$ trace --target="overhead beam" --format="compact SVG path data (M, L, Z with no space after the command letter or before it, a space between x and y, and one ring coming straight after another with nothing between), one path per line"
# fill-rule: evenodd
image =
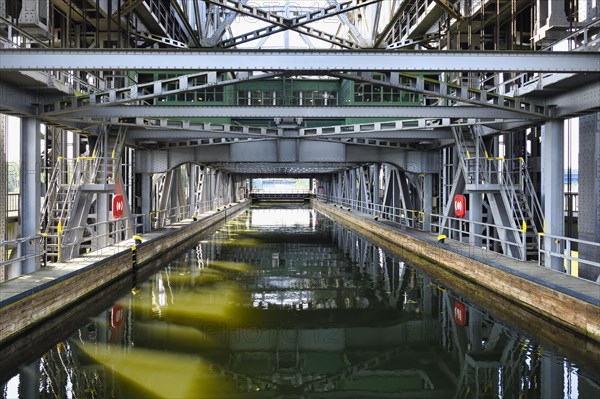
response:
M387 73L384 80L374 78L371 73L361 73L357 74L341 73L331 73L328 75L343 79L397 89L404 91L417 93L444 99L449 100L445 105L455 105L464 103L514 111L537 117L542 117L546 116L546 110L544 106L533 102L514 97L489 93L487 91L439 81L431 78L426 78L412 74L401 74L396 72Z
M312 72L323 71L406 71L429 72L454 71L527 72L559 72L600 73L600 52L473 51L412 51L394 52L378 50L366 51L321 51L285 50L275 51L253 50L230 50L142 49L0 49L0 71L17 70L211 70L248 70Z
M497 120L498 119L522 119L523 115L518 112L490 108L467 106L405 106L401 107L393 106L312 107L261 106L174 106L148 105L142 106L132 105L126 106L116 105L111 107L77 109L69 114L69 118L197 118L221 117L232 118L322 118L355 118L362 117L385 118L472 118Z
M148 101L156 98L170 96L188 92L210 88L223 87L240 83L266 79L277 77L282 75L281 73L263 74L248 74L242 77L227 80L217 81L217 75L213 72L204 72L194 74L177 76L173 78L132 85L126 87L97 92L87 95L63 98L53 104L47 105L44 109L47 116L67 113L75 109L80 109L84 107L102 107L121 103ZM167 88L173 85L177 87L173 89Z

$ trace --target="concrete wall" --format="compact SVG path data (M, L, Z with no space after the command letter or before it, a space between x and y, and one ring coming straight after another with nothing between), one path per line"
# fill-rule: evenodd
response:
M13 300L6 300L0 306L0 344L40 323L111 283L121 277L132 273L132 252L130 249L104 259L89 266L40 286L34 288ZM250 202L246 201L201 219L186 226L139 245L136 251L137 267L140 267L184 243L197 234L223 221L229 216L236 214L249 206Z
M488 297L500 296L514 308L515 317L520 319L523 310L538 316L528 319L529 326L537 319L551 320L559 325L600 343L600 304L591 303L540 284L461 254L444 249L441 245L424 241L398 231L382 224L363 218L314 200L314 207L339 222L348 226L370 240L422 270L460 292L466 293L472 300L479 302L484 306L493 304ZM581 280L581 284L594 284L587 281ZM541 333L549 333L546 327Z

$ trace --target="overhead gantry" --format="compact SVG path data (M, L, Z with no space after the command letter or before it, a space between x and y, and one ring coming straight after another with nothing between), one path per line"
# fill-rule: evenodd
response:
M340 3L331 0L312 7L251 5L231 0L201 2L144 0L105 4L74 1L55 1L32 22L16 6L2 9L3 47L0 51L0 112L21 117L21 141L37 144L24 147L19 232L3 246L19 248L20 260L4 264L13 276L38 268L42 258L53 260L105 245L137 232L152 229L199 211L240 199L247 193L249 177L308 177L316 179L315 192L333 201L394 222L464 240L521 260L534 259L562 271L565 251L579 245L580 274L596 280L598 272L600 218L597 213L600 182L593 168L600 152L600 82L599 23L591 11L593 0L579 0L579 16L568 15L552 2L475 2L358 0ZM590 189L583 189L579 211L579 242L564 236L563 167L564 120L580 116L580 176ZM458 194L467 194L467 219L458 219L452 203ZM126 204L125 221L111 212L115 196ZM283 42L281 51L269 48L273 40ZM30 248L23 238L33 238L37 244Z

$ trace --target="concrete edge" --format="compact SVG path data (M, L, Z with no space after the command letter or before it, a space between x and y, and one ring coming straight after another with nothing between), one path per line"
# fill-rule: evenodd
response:
M467 279L471 282L517 303L542 317L546 317L575 332L600 343L600 306L597 305L598 301L589 302L579 297L589 298L588 294L576 297L566 292L573 291L562 286L562 291L553 291L554 284L541 284L544 280L522 273L518 275L512 272L513 270L494 262L488 263L481 259L469 258L460 251L454 251L449 247L442 247L433 240L427 242L422 239L366 218L337 209L321 201L316 200L312 202L316 209L358 231L357 232L365 231L379 239L388 246L396 246L418 258L436 265L443 267L446 271ZM555 297L557 301L569 301L579 306L579 312L573 306L569 313L561 314L559 309L542 301L537 304L525 301L518 296L518 289L514 289L515 292L506 292L488 284L482 284L482 281L469 274L460 267L453 267L448 260L433 259L426 254L427 247L419 253L402 241L407 239L427 245L451 254L463 264L469 262L474 262L482 269L487 268L519 279L531 289L535 289L547 291ZM400 243L396 242L393 238L394 236L400 239ZM543 305L547 309L542 309L539 305ZM510 284L505 285L511 290Z
M106 257L82 268L65 274L4 300L0 304L0 343L5 343L43 321L77 303L79 299L86 297L117 280L127 274L132 272L131 261L127 262L122 261L132 257L132 250L129 248L117 253ZM191 237L214 226L224 220L243 211L251 205L251 201L243 201L184 226L151 239L138 245L137 265L141 267L173 248L182 244ZM87 278L93 278L92 274L102 267L104 279L96 279L94 284L80 283ZM66 284L64 291L71 290L71 297L60 300L52 298L41 298L45 295L66 295L59 288ZM111 267L111 272L107 271L107 267Z

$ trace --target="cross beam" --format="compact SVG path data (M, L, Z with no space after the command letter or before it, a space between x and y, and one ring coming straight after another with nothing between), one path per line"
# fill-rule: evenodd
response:
M153 105L142 106L132 105L126 106L116 105L111 107L93 108L87 107L71 111L68 118L209 118L216 117L239 118L334 118L332 119L365 117L382 118L472 118L496 120L501 119L522 119L523 113L507 110L468 106L360 106L342 107L338 106L310 107L268 106L167 106Z
M341 51L289 50L274 51L254 50L207 50L161 49L146 50L130 49L0 49L0 71L19 70L171 70L286 71L307 72L330 71L413 71L417 72L470 71L509 72L509 71L595 73L600 73L600 52L545 52L523 51L415 51L393 52L382 50Z

